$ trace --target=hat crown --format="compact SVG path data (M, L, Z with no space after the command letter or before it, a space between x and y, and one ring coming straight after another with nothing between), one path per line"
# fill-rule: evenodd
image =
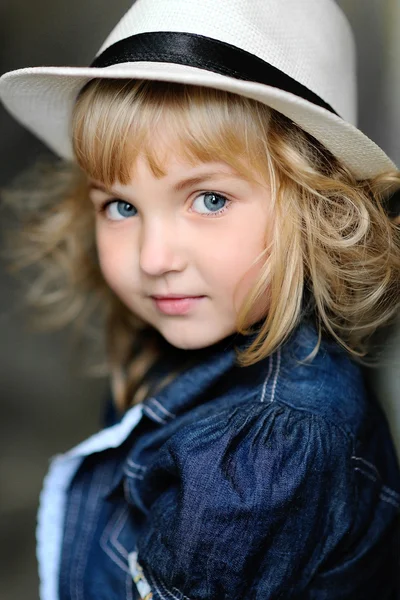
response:
M136 34L164 31L193 33L222 41L255 55L291 77L312 91L333 107L336 112L346 120L355 124L357 115L355 44L350 26L343 12L332 0L209 0L137 0L112 31L100 49L98 55L115 43Z

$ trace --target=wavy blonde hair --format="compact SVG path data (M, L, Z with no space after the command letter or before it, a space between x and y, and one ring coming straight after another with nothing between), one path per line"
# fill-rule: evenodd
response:
M321 335L329 334L357 358L367 355L369 339L377 329L393 320L399 310L400 258L399 228L386 216L385 203L389 194L400 187L400 173L396 171L385 173L373 179L360 181L321 144L283 115L256 101L215 89L161 82L122 80L92 80L81 91L74 108L72 123L73 145L78 165L62 162L55 166L36 170L34 192L30 189L26 225L16 258L18 265L39 264L42 271L31 290L31 301L46 311L53 324L61 325L79 318L97 303L104 308L108 326L108 354L113 376L114 394L121 407L142 400L150 390L145 374L158 356L158 335L128 311L108 288L101 274L96 255L93 212L88 199L88 176L111 187L117 181L128 184L138 154L145 156L155 176L164 176L164 158L155 142L161 127L174 152L191 162L224 161L245 177L254 180L255 174L270 187L275 216L270 246L264 250L262 275L246 299L237 317L237 330L244 334L252 332L250 315L255 304L264 299L267 313L252 344L238 356L239 365L248 366L271 354L288 336L306 314L315 318ZM5 195L11 203L20 207L23 201L21 189L8 191Z

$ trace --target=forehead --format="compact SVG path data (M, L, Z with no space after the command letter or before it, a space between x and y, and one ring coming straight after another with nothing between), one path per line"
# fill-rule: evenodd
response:
M136 163L132 165L130 181L125 184L117 181L111 186L107 186L102 182L95 179L89 179L90 187L110 194L136 183L150 179L156 179L169 187L173 191L177 193L195 185L215 181L248 180L244 174L240 173L231 166L223 162L191 163L173 156L164 166L165 172L158 176L154 175L150 167L147 163L145 157L138 157Z

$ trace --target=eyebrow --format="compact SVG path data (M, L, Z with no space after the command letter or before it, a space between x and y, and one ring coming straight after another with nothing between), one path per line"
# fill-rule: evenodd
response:
M214 179L219 176L226 178L239 178L239 176L233 173L229 173L221 170L222 171L213 171L204 173L200 175L187 178L177 182L171 187L174 192L180 192L188 188L210 180ZM101 183L94 182L90 182L91 189L96 189L104 192L110 195L118 195L115 191L109 189Z
M222 176L224 178L237 178L238 176L232 173L228 173L225 171L213 171L182 180L174 184L172 188L174 192L179 192L184 190L188 188Z

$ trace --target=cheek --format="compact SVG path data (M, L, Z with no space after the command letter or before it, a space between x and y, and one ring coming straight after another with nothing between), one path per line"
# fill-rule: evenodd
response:
M239 311L246 297L259 279L267 256L265 250L270 241L272 224L270 219L265 213L260 211L258 218L243 220L238 228L233 239L227 240L224 246L224 256L225 268L221 270L221 278L225 284L225 288L229 292L235 312ZM261 298L254 307L249 317L253 323L265 316L268 305L268 298Z
M205 256L205 260L210 272L213 272L216 283L223 283L224 287L233 292L237 287L242 297L251 286L257 278L264 262L264 258L253 264L264 250L268 239L268 228L265 222L265 214L261 222L253 219L247 222L242 220L235 229L231 229L224 235L220 234L217 242L210 248Z
M109 286L118 294L128 285L129 281L128 275L131 271L130 258L131 254L125 246L122 236L119 240L116 235L108 235L98 230L96 238L97 248L100 267L103 275Z
M234 297L234 303L236 311L239 311L243 304L248 294L259 280L264 261L260 261L248 271L238 285ZM249 314L249 319L251 323L255 322L266 316L269 304L268 295L258 299L256 303L252 307L252 309Z

